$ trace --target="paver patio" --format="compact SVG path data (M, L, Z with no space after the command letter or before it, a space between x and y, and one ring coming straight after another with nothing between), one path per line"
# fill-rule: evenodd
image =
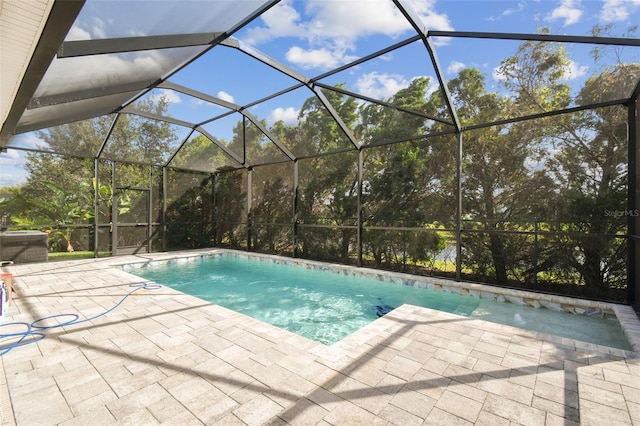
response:
M202 300L165 288L138 291L110 313L90 321L45 331L46 337L38 342L11 350L0 358L1 425L203 424L240 425L412 425L416 424L557 425L640 425L640 359L638 352L623 351L542 334L410 305L402 306L332 346L326 346ZM6 321L29 321L59 313L77 313L81 319L94 316L116 305L141 279L111 266L136 260L140 257L126 256L106 259L12 266L17 294ZM144 258L167 258L173 254L152 254Z

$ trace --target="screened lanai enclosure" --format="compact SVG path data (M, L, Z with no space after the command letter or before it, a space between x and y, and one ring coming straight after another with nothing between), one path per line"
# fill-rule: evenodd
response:
M232 248L632 304L638 309L640 282L636 267L640 254L639 146L640 40L633 21L594 22L586 32L543 18L528 33L510 13L499 19L475 19L464 12L470 2L406 0L84 1L0 1L2 30L2 117L0 167L1 261L20 259L7 251L9 235L26 251L28 235L44 235L48 260L215 247ZM487 8L509 3L486 1Z

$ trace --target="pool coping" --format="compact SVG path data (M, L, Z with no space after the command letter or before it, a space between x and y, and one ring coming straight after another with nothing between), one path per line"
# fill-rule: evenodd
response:
M149 259L114 265L127 272L139 265L158 264L173 261L190 261L198 258L213 257L225 254L239 257L256 259L266 262L301 267L375 279L393 284L410 286L500 302L532 307L538 309L546 309L578 315L601 317L614 316L619 322L625 337L631 348L631 352L640 352L640 319L632 306L600 301L575 298L566 296L535 292L462 281L455 281L444 278L419 275L332 263L268 254L216 248L203 252L167 252L168 257ZM611 350L629 352L624 350L574 340L585 344L597 346L606 353Z

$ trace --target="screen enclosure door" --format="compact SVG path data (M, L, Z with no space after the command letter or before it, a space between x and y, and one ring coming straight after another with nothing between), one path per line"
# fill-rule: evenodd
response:
M151 253L150 189L142 188L120 187L115 191L113 202L113 218L112 241L113 255L135 254L140 253Z

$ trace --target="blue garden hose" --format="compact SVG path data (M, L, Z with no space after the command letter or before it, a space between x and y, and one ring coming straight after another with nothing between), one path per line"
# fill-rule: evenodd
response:
M99 314L89 318L82 319L76 314L58 314L37 319L30 323L22 322L15 322L4 324L0 324L0 328L14 326L24 326L25 330L20 332L0 333L0 357L13 349L19 347L34 343L46 337L46 334L42 331L56 328L79 324L93 320L105 315L112 311L122 304L129 296L138 291L143 289L148 290L155 290L163 287L158 284L150 282L143 283L134 283L130 285L133 289L126 294L118 303L111 308ZM61 317L69 317L69 320L53 325L38 325L47 320ZM14 339L14 342L9 344L2 344L3 339Z

